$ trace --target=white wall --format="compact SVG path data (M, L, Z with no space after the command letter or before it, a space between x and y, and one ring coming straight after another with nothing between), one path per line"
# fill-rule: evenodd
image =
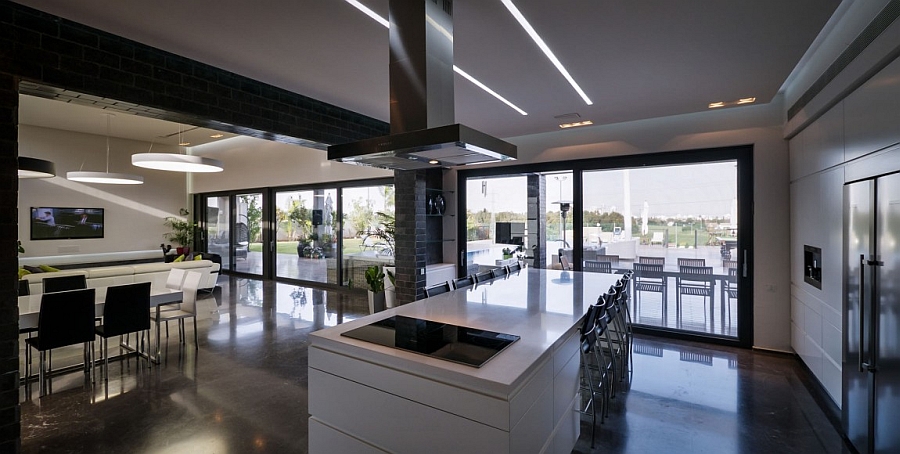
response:
M20 256L28 257L144 250L156 249L164 241L163 234L169 230L162 223L166 216L177 215L179 208L186 206L186 178L184 174L142 169L131 165L130 157L133 153L147 151L149 143L114 138L110 139L110 171L142 175L145 181L143 185L130 186L85 184L65 180L65 172L79 170L83 164L84 171L106 171L106 137L19 124L19 155L47 159L55 163L58 176L50 179L19 179L19 235L26 252ZM105 238L99 239L30 241L30 207L46 207L84 207L105 209ZM153 149L162 152L178 152L173 147L167 148L158 144Z
M752 144L754 148L755 251L754 276L754 347L786 351L790 349L789 250L789 209L787 144L782 137L782 106L779 98L768 104L564 131L509 139L519 147L519 164L707 148Z
M217 173L194 174L190 191L194 193L201 193L235 189L297 185L313 183L374 178L393 177L393 171L327 161L325 151L249 137L241 136L191 148L191 153L224 161L225 171Z

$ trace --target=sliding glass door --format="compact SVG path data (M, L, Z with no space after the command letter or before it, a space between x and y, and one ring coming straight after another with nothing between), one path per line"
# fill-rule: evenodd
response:
M509 256L519 258L532 267L590 272L633 273L631 306L633 321L643 329L748 346L752 344L752 204L752 147L728 148L466 170L459 170L459 202L466 215L459 223L459 236L466 238L461 274L469 274L502 265Z
M232 244L231 235L231 210L230 197L226 195L222 196L213 196L205 197L205 218L204 223L206 231L204 236L207 243L207 251L219 255L222 261L221 266L221 270L231 270L232 258L230 245Z
M235 195L235 221L233 225L234 238L233 247L233 265L232 270L237 272L255 275L263 275L267 252L263 247L264 243L263 215L265 207L263 193L244 193Z
M337 258L339 221L336 209L337 188L316 188L307 190L283 190L275 192L275 234L276 242L275 267L275 276L280 278L330 284L338 284Z

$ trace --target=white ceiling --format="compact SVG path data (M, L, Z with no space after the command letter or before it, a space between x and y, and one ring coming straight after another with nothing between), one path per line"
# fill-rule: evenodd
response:
M455 0L454 5L455 64L529 113L523 117L456 74L456 121L503 138L558 130L557 114L577 113L599 125L708 110L708 103L756 96L758 104L771 101L841 0L558 0L518 0L514 2L595 104L587 106L528 37L499 0ZM388 30L342 0L202 0L184 1L16 0L20 3L63 17L386 121L388 121ZM360 0L382 16L388 16L388 0Z

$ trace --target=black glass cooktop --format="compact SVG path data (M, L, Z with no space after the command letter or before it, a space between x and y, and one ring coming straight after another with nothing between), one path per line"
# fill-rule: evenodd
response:
M344 336L385 346L413 352L475 367L480 367L504 349L521 338L519 336L477 329L404 316L394 316L342 333Z

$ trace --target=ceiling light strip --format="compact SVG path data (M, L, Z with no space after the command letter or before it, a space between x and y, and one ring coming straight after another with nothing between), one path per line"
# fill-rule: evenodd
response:
M507 105L519 113L524 116L529 114L524 111L470 75L455 65L453 67L454 71L462 76L478 87ZM390 22L367 7L363 5L356 0L344 0L385 27L390 28ZM452 42L452 36L431 19L427 19L437 28ZM591 104L589 100L587 104Z
M514 4L509 0L501 0L504 5L543 52L575 90L582 98L587 105L592 105L593 103L546 44Z
M519 113L524 116L529 114L494 91L467 73L455 65L453 67L454 71L462 76L481 89L490 94Z
M345 0L350 4L388 29L390 25L388 20L382 17L367 7L356 0Z

